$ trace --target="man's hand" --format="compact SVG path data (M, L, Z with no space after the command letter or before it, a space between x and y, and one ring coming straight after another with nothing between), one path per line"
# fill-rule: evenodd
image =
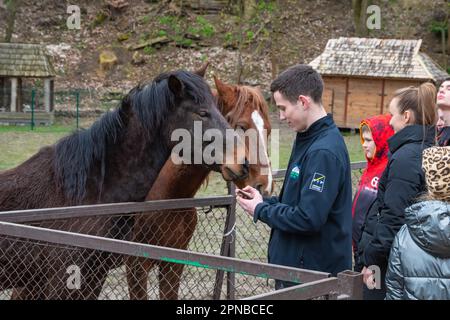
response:
M249 215L253 217L255 208L259 203L263 202L263 199L260 193L255 189L249 186L247 186L241 190L251 195L252 199L246 199L242 197L241 196L238 192L241 189L236 189L236 197L237 201L244 211L246 211Z

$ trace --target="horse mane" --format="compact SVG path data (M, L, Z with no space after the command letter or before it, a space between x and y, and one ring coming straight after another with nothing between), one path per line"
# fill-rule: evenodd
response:
M233 128L244 112L246 108L246 103L250 102L253 109L259 111L262 116L265 123L269 125L269 110L268 105L265 100L261 92L258 88L254 88L249 86L241 85L237 85L235 88L237 89L238 97L236 105L228 115L230 119L230 124ZM223 105L219 104L220 109Z
M62 189L66 197L74 204L80 204L86 195L86 185L89 176L96 175L94 169L98 168L99 176L94 176L98 192L98 198L100 198L105 176L107 152L110 146L119 143L125 134L129 118L135 114L142 128L146 142L161 140L155 138L161 135L161 128L170 111L176 104L176 98L169 88L167 79L170 75L174 75L183 83L185 91L196 103L203 103L213 99L209 88L202 78L186 71L179 70L174 72L161 74L150 83L145 85L140 84L132 89L123 99L120 105L116 110L108 112L99 119L88 129L75 132L68 136L61 139L55 146L55 174L58 187Z

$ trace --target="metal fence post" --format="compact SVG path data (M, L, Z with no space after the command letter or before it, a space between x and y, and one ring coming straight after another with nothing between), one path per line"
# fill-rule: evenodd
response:
M236 219L235 215L236 209L236 202L235 197L231 204L227 208L227 215L225 223L224 232L224 236L222 240L220 256L224 256L235 257L235 240L236 236L235 231L235 223ZM223 284L224 275L224 271L218 270L216 273L216 277L213 295L213 300L219 300L221 295ZM235 295L235 277L234 273L227 272L227 299L234 299ZM227 183L228 190L228 194L234 196L235 191L235 187L233 183Z
M35 105L34 107L35 101L35 89L32 89L31 104L31 130L34 130L35 123L34 121L34 117Z
M79 129L79 107L80 93L78 89L76 92L76 128Z
M361 273L348 270L341 272L337 274L338 282L338 290L339 294L337 298L339 299L362 300L363 296L363 276Z
M229 208L230 211L229 216L230 216L229 223L230 229L226 232L230 234L227 238L229 239L229 249L228 256L235 258L236 244L236 199L233 197L233 201ZM231 300L235 300L235 272L227 272L227 299ZM234 183L227 183L228 190L228 194L234 196L235 194L235 187Z

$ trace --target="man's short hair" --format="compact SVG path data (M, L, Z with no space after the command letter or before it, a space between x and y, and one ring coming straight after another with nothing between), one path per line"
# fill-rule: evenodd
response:
M298 95L303 95L310 96L315 103L322 103L323 81L319 73L312 68L311 66L303 64L298 64L287 69L280 74L272 83L270 89L273 94L278 91L288 100L292 103L295 103L298 99Z

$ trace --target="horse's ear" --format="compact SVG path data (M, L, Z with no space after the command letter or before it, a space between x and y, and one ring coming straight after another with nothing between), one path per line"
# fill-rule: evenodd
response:
M228 97L229 99L234 98L234 96L233 87L224 83L220 80L214 75L215 76L213 76L217 91L218 95L223 98Z
M168 78L168 86L171 92L177 97L182 97L184 93L184 86L182 82L174 75L170 75Z
M206 74L206 70L209 65L209 63L207 60L200 68L195 70L196 71L192 72L204 78L205 74Z

